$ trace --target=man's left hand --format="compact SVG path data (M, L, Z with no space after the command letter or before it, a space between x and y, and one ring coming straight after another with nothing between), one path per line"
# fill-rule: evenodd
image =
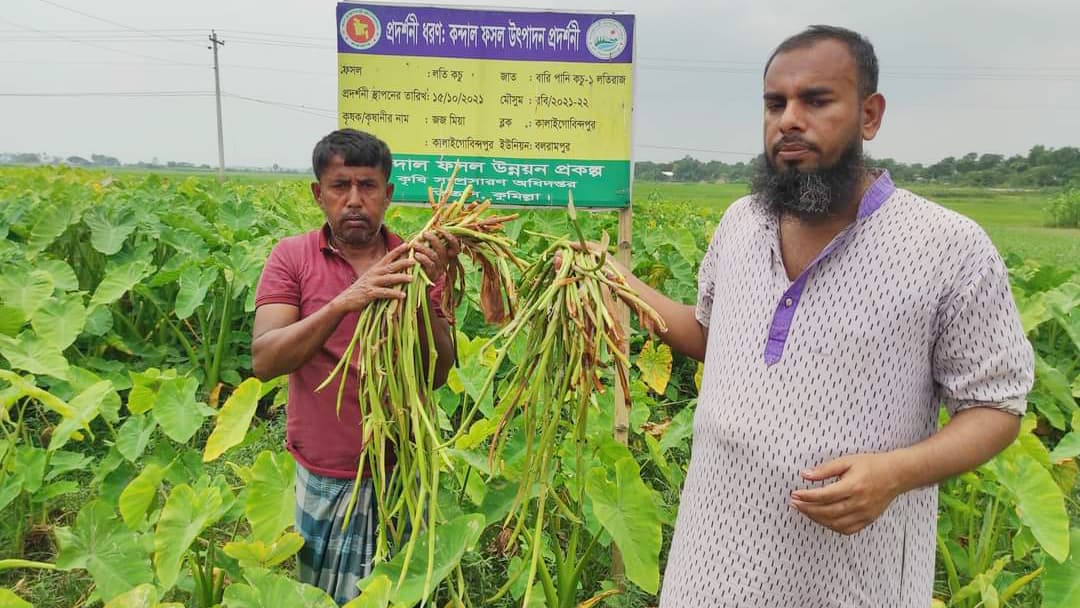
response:
M445 272L449 261L460 253L460 242L456 237L440 229L432 231L425 232L422 239L415 242L414 247L416 260L420 264L426 275L433 283L438 281Z
M886 452L845 456L826 462L811 470L801 472L803 479L810 481L821 481L835 477L839 480L819 488L796 490L791 493L791 506L814 521L837 532L848 535L856 533L875 521L896 497L904 491L899 476L901 466L898 455Z

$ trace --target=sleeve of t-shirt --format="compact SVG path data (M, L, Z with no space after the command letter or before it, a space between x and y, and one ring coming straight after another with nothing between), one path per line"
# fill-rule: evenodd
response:
M274 247L270 254L262 272L256 292L255 308L265 304L289 304L299 308L301 301L299 271L296 255L291 255L290 241L283 241Z
M695 310L695 316L697 320L703 327L708 328L710 323L714 295L718 252L719 248L718 243L720 236L720 229L718 226L702 260L698 273L698 287L697 302Z
M933 352L933 372L937 393L951 415L972 407L989 407L1022 416L1026 409L1026 397L1033 383L1034 357L1032 348L1025 335L1009 285L1007 268L987 236L979 230L975 238L976 244L957 277L939 313L938 333Z

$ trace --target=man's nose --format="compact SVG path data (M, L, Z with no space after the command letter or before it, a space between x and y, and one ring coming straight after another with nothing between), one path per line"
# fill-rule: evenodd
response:
M779 127L782 133L794 130L801 131L805 131L805 117L804 110L801 104L794 100L785 104L784 110L780 118Z

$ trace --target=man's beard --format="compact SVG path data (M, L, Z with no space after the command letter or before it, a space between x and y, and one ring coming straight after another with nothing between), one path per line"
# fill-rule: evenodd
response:
M820 221L836 215L851 203L865 172L864 158L860 139L856 138L848 146L834 164L809 171L800 171L797 166L779 167L773 162L772 151L768 150L755 164L750 191L779 215L790 214L802 221L811 222Z

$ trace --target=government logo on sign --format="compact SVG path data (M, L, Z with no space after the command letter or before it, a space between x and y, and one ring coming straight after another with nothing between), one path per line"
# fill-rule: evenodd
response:
M375 14L368 10L360 8L356 8L348 11L342 16L339 29L342 40L350 47L357 50L365 50L371 48L378 42L381 32L381 25Z
M622 23L614 19L603 18L594 22L588 29L586 35L586 41L587 47L591 54L600 59L613 59L619 56L627 46L628 36L626 30Z

